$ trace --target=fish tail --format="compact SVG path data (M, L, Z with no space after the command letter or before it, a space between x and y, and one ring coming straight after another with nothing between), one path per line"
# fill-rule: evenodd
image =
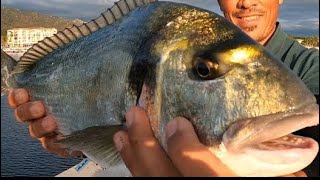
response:
M105 168L116 165L120 162L121 158L120 154L119 154L114 145L113 139L113 135L123 127L122 125L109 125L107 126L96 126L87 128L83 130L72 133L64 137L63 139L56 142L71 151L82 151L88 158L92 160L98 164L102 167Z
M14 88L16 85L15 77L14 76L11 72L12 72L17 63L17 61L7 54L2 50L1 51L1 96L6 95L9 93L9 89Z

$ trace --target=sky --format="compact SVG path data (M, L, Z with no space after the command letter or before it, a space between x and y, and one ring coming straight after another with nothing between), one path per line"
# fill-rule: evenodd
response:
M57 16L72 19L80 19L86 21L88 21L97 17L103 12L113 5L114 2L119 0L1 0L1 6L11 7L23 10L30 10L53 16ZM284 4L280 7L279 20L283 29L288 32L295 35L319 35L319 0L284 0ZM223 15L218 5L216 0L170 0L168 1L180 2L192 5L213 11L221 15Z

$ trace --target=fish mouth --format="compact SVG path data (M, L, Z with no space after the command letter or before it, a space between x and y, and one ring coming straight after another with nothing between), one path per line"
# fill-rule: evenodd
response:
M229 151L246 153L259 159L269 163L282 164L287 164L294 163L303 164L306 166L311 163L318 153L319 147L318 143L312 138L294 135L292 133L301 129L308 127L319 125L319 106L316 104L310 104L308 105L293 111L274 114L258 117L237 122L230 126L223 136L223 144Z

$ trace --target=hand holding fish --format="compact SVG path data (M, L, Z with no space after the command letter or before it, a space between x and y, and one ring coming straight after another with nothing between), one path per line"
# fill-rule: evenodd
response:
M178 117L170 121L166 127L166 136L168 144L167 149L167 154L161 147L158 141L153 135L147 114L141 107L131 107L126 114L126 126L128 127L128 131L119 131L114 136L114 141L117 148L120 153L123 160L133 176L237 176L234 172L227 167L200 142L191 123L186 119L182 117ZM306 175L302 170L297 172L283 176L284 177L305 177Z
M127 131L119 131L114 136L114 141L118 151L119 151L123 160L133 176L237 176L227 167L204 146L199 140L190 122L182 117L178 117L169 122L166 127L166 135L168 144L167 149L168 154L163 150L158 141L153 135L147 114L142 108L136 107L131 107L126 114L126 121ZM56 123L53 117L46 114L44 104L39 101L30 102L28 93L26 89L15 89L9 93L8 104L15 109L15 117L20 122L29 122L29 130L32 137L38 138L42 145L47 151L58 155L64 157L70 156L67 150L53 142L61 137L53 131L57 130ZM287 175L289 177L294 177L307 176L303 171ZM78 156L82 152L74 151L71 156Z
M194 130L190 122L184 118L178 117L172 120L166 127L166 136L168 141L167 152L168 154L162 149L158 141L154 136L146 113L141 107L131 107L126 114L126 124L128 128L128 131L119 131L114 136L114 141L118 150L119 151L124 162L131 172L133 176L214 176L235 176L235 174L207 149L204 145L200 143Z
M175 119L167 125L168 141L168 156L161 147L158 141L154 136L147 116L144 110L138 107L133 107L126 113L128 132L120 131L115 134L114 139L117 148L126 165L130 170L133 176L223 176L234 176L235 174L221 163L217 158L206 149L204 145L200 143L190 122L180 117ZM8 102L11 107L15 109L15 118L20 122L29 122L29 131L31 136L38 139L42 145L48 152L57 154L62 157L68 157L70 155L67 150L53 142L61 137L55 131L57 127L54 117L46 114L45 107L42 102L38 101L30 102L28 93L26 89L13 89L8 96ZM195 162L190 156L195 156L202 159ZM81 152L75 151L70 156L78 156ZM193 154L188 155L188 150L198 149L196 152L190 152ZM190 167L197 170L190 172ZM185 151L187 154L180 153Z
M29 132L31 136L38 139L42 145L48 152L56 154L62 157L71 157L69 156L76 157L82 155L82 153L78 151L74 151L70 154L67 150L59 145L54 143L54 142L62 137L54 131L57 129L56 122L52 116L46 114L45 108L42 102L38 101L29 102L29 95L26 89L13 89L8 96L8 102L10 106L15 109L14 112L16 120L20 122L29 123Z

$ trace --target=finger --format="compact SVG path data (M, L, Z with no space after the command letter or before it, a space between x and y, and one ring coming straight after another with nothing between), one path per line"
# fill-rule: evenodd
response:
M187 176L235 176L235 174L227 167L212 153L211 153L207 147L200 143L194 130L192 125L189 121L182 117L178 117L168 123L166 127L166 131L168 147L168 153L173 162L182 175Z
M142 108L137 106L133 106L133 107L129 109L125 116L126 120L126 125L128 129L128 133L131 140L135 139L133 138L139 139L147 137L147 138L152 137L154 137L153 134L149 121L148 117L146 113ZM142 130L143 128L143 132Z
M167 162L163 161L164 154L158 153L157 151L153 151L144 146L137 148L137 146L132 146L129 140L128 133L124 131L118 131L114 136L114 142L118 151L120 154L122 159L127 167L130 171L133 176L180 176L179 172L176 169L171 162ZM154 164L150 164L151 161Z
M71 151L66 149L68 148L65 148L61 143L60 145L61 149L65 149L66 153L67 151L68 153L67 157L72 157L83 158L85 157L83 153L80 151L75 150L70 152ZM59 143L56 142L65 138L62 134L58 134L58 132L54 132L55 136L55 139L53 143L54 145Z
M85 158L84 154L80 151L72 151L70 155L70 157L83 158Z
M303 171L299 171L293 174L297 177L307 177L307 174Z
M134 154L138 161L141 162L145 172L147 173L143 175L154 176L178 176L179 174L176 169L173 165L171 161L165 153L155 137L154 137L149 121L149 119L146 113L142 108L136 106L131 108L130 108L126 114L126 121L128 129L128 142L126 147L121 151L131 151L128 155ZM127 140L125 137L124 140Z
M302 171L298 171L298 172L290 174L288 174L280 177L307 177L306 173Z
M29 101L29 95L26 89L18 88L20 89L14 89L11 91L10 92L8 96L8 103L10 107L14 108L20 105Z
M29 132L32 137L39 138L48 135L52 133L56 130L57 127L56 122L52 116L45 116L44 118L38 119L31 122L29 126Z
M41 142L41 143L44 149L49 152L52 153L58 154L61 150L65 150L65 149L62 145L55 143L56 139L56 137L52 136L45 136L37 139Z
M70 157L70 154L67 149L62 146L62 145L55 143L57 139L57 137L55 136L45 136L38 139L41 143L43 147L47 152L55 154L60 156L61 157Z
M21 105L16 108L14 114L15 112L15 117L18 121L22 122L28 120L37 119L43 117L45 114L45 108L42 102L38 101L33 101L35 102L28 102Z
M115 144L117 151L119 152L122 159L125 164L130 171L133 176L140 176L145 171L138 167L141 167L138 160L135 157L133 150L130 145L129 142L129 140L127 132L123 131L118 131L120 132L115 133L113 137L113 140Z

